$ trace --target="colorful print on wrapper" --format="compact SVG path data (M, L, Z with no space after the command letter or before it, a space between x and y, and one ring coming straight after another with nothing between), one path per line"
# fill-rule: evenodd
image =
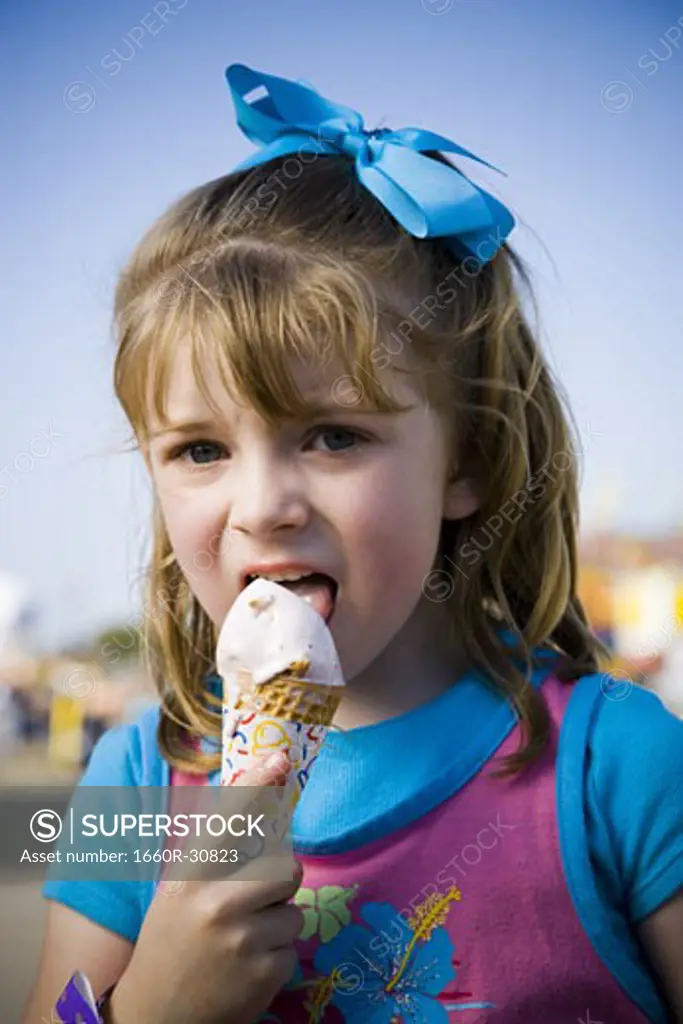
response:
M275 789L270 798L273 808L284 806L286 814L290 819L300 798L328 730L328 726L303 724L269 716L240 705L239 694L226 686L223 705L222 759L221 785L231 785L253 765L260 762L264 756L277 751L286 753L292 766L283 789ZM278 827L277 815L268 815L275 833Z

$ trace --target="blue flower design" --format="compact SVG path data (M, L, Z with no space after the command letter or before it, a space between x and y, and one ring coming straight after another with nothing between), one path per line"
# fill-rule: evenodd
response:
M330 1000L349 1024L388 1024L395 1019L422 1024L447 1024L450 1011L491 1006L487 1003L476 1003L443 1005L437 997L455 977L456 971L452 964L454 949L447 930L440 926L434 927L428 937L419 938L389 903L367 903L361 910L361 916L370 928L354 924L347 925L333 940L319 947L314 958L314 968L332 979L333 986ZM385 939L398 931L400 935L389 943Z

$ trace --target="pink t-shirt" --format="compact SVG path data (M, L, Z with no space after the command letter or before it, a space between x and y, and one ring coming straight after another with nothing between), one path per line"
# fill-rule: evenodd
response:
M465 1021L476 1024L573 1024L601 1021L641 1024L649 1020L630 999L596 953L574 907L565 876L558 838L555 764L560 725L573 689L551 676L541 686L552 720L551 740L544 754L521 776L511 780L491 779L502 757L518 749L520 736L517 724L496 751L496 763L487 762L463 787L407 826L346 852L317 856L295 852L305 871L295 901L304 911L306 924L296 945L300 967L260 1021L293 1024L341 1022L371 1024ZM172 785L202 785L207 779L173 771Z

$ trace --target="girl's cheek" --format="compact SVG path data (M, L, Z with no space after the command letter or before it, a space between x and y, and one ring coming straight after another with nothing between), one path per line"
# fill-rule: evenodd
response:
M166 526L173 549L182 566L208 569L210 556L220 555L221 535L217 527L213 528L199 516L192 516L191 510L187 509L166 516Z

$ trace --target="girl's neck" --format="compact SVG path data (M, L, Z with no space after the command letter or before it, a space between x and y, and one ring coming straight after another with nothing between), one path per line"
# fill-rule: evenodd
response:
M445 621L443 607L423 598L402 630L369 666L347 683L345 694L334 718L334 726L343 730L374 724L408 712L430 701L445 692L470 668L460 644L449 635L449 629Z

